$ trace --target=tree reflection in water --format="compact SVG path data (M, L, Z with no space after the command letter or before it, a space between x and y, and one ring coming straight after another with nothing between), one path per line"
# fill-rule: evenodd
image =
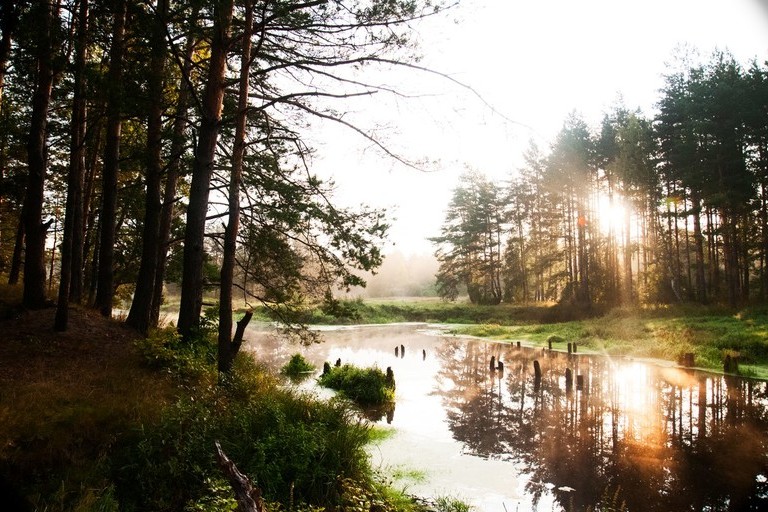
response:
M562 354L447 338L438 351L442 364L438 385L453 436L470 454L513 461L528 479L526 490L536 505L544 493L552 493L565 510L605 509L608 505L625 503L628 510L658 511L683 510L706 511L768 510L768 392L765 382L733 378L604 358ZM583 386L566 389L565 374L568 368L583 379ZM491 357L504 361L504 372L488 370ZM540 386L536 386L532 361L540 362L542 375Z

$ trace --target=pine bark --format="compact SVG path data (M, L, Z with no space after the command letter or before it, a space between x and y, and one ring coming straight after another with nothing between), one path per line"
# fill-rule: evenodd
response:
M52 90L54 74L52 61L53 57L52 28L55 15L51 3L45 0L41 0L37 3L41 13L41 25L38 32L39 36L37 52L37 72L35 89L32 100L32 112L29 136L27 144L29 174L23 209L25 242L23 306L30 309L38 309L46 306L45 273L45 237L49 224L43 224L42 220L47 159L46 148L48 111Z
M235 132L232 161L232 167L230 176L228 205L229 209L228 224L225 230L223 258L220 276L218 351L218 370L223 373L229 372L240 345L232 342L232 293L237 244L240 220L240 192L244 158L249 86L249 74L251 55L251 36L253 21L253 7L251 1L245 1L245 20L242 40L241 63L237 112L235 122Z
M221 0L216 2L211 53L205 89L202 100L201 120L198 132L198 139L193 166L189 200L187 210L184 246L183 269L178 330L186 340L199 325L202 306L204 246L205 228L208 204L209 190L220 126L225 83L226 63L233 12L233 0Z
M70 164L67 181L67 194L63 236L61 246L61 266L57 308L54 326L55 331L63 331L67 329L69 304L72 278L76 273L72 271L74 265L82 265L82 244L75 245L75 232L79 230L82 235L82 197L85 163L85 134L86 126L85 73L87 40L88 0L81 0L78 16L78 28L76 44L74 96L73 100L70 147ZM74 254L79 251L79 258ZM81 278L82 273L77 274Z
M126 0L117 0L114 4L113 38L110 53L110 66L108 74L109 94L107 109L107 121L104 162L102 173L102 202L100 214L100 234L98 264L98 273L95 306L103 316L111 317L114 292L114 272L113 267L116 232L116 212L121 130L121 89L125 26L127 11Z
M165 62L165 20L168 8L168 0L159 0L152 39L152 52L149 81L149 95L151 99L147 127L147 155L145 183L146 187L145 212L143 234L142 256L133 300L126 323L146 334L151 324L152 300L157 274L157 265L159 241L158 237L161 211L162 134L163 93Z

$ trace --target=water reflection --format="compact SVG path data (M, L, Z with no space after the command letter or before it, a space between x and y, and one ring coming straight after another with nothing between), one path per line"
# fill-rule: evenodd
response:
M768 505L766 442L768 437L766 383L656 367L630 362L615 363L605 358L594 358L447 339L439 352L444 365L439 373L441 393L454 437L477 455L502 457L519 463L527 478L526 490L535 505L544 493L552 492L562 508L580 510L623 503L631 510L765 510ZM505 374L489 371L487 363L492 357L506 361ZM565 378L568 371L584 384L575 388ZM541 382L537 388L533 361L537 360L541 368Z
M320 368L325 360L393 368L397 384L395 408L367 413L372 420L391 424L398 429L397 446L381 447L382 455L425 468L439 487L434 494L460 494L474 502L480 510L516 510L555 510L617 509L623 503L630 511L713 511L768 510L768 390L766 383L574 354L570 355L446 336L429 336L418 327L403 325L327 331L325 343L303 349L266 338L254 348L259 356L277 367L299 350ZM429 494L430 490L414 484L412 492Z

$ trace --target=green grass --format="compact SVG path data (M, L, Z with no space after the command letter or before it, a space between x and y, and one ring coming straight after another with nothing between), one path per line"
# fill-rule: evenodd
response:
M523 340L537 346L545 346L551 338L554 350L565 350L568 342L577 342L580 352L658 359L677 362L683 353L694 352L696 366L715 370L722 369L725 354L738 355L742 374L759 377L768 375L768 315L765 310L753 309L731 312L718 308L685 308L636 309L617 309L600 317L574 321L544 324L527 324L514 326L476 325L457 327L451 333L476 336L497 340Z

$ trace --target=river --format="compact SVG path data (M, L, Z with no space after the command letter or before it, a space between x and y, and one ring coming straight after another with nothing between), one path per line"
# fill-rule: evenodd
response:
M619 510L623 504L629 511L717 511L768 510L768 387L765 382L597 356L573 355L449 335L439 326L420 324L320 328L325 342L306 347L289 343L265 330L250 329L248 346L256 358L277 369L298 351L320 368L325 361L393 369L397 384L395 410L370 418L382 427L395 429L391 436L371 447L372 463L386 474L395 475L394 485L412 494L427 497L452 496L486 512L543 511ZM503 370L490 371L490 359L503 362ZM533 361L538 362L542 377L537 381Z

